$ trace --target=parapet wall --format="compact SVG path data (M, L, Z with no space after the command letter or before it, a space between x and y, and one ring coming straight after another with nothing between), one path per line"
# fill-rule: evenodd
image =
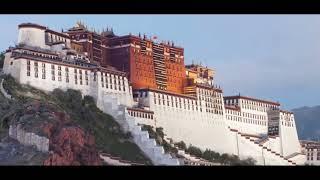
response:
M39 136L34 133L27 132L22 129L20 125L15 126L11 125L10 124L9 131L9 136L14 139L15 139L24 145L36 146L36 148L40 151L44 152L48 152L49 150L49 139L45 137Z

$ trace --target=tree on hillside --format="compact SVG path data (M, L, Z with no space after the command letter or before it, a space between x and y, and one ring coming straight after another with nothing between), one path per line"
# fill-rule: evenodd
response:
M182 141L178 142L174 144L176 145L181 149L186 150L187 148L186 144Z
M201 149L194 146L190 145L186 151L188 153L197 157L202 157L202 153Z

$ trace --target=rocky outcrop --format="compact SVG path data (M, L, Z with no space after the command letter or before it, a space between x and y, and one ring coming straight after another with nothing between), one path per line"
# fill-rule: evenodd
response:
M48 153L40 152L33 146L27 146L23 145L16 140L12 139L7 136L3 138L2 138L0 142L0 166L17 165L42 165L44 160L48 158Z
M11 118L12 120L10 124L10 136L18 140L21 144L28 145L34 145L39 150L45 152L49 152L48 158L42 163L45 165L101 165L102 161L99 156L98 150L96 148L94 136L88 132L85 131L80 127L64 112L59 111L57 106L35 100L24 105L24 108L19 115L13 115Z
M95 143L94 138L92 135L85 134L83 130L78 127L65 127L51 137L50 149L54 152L48 156L50 157L44 162L44 165L101 165L101 161L98 155L98 153L94 147Z

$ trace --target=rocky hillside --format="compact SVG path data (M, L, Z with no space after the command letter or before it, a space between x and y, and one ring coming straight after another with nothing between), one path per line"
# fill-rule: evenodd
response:
M319 140L320 138L320 106L315 106L313 107L305 107L297 108L292 110L294 113L298 131L299 139L308 140Z
M64 92L60 90L55 90L48 94L30 87L18 84L9 75L5 77L4 88L13 96L14 100L9 100L0 95L0 136L1 140L0 149L0 164L6 164L7 161L1 159L12 159L11 164L32 164L55 165L100 165L104 164L99 157L99 153L102 152L120 157L125 160L146 164L150 164L150 161L132 141L130 134L124 134L121 130L119 126L112 117L100 111L95 105L93 98L86 96L82 98L81 93L77 91L71 90ZM8 129L11 124L15 126L19 124L27 132L33 132L39 136L43 136L49 139L49 153L40 153L35 148L23 146L24 148L12 139L8 137ZM14 148L16 153L9 157L1 157L7 154L4 147L9 149L15 145L21 149ZM38 156L32 155L33 154L38 154Z

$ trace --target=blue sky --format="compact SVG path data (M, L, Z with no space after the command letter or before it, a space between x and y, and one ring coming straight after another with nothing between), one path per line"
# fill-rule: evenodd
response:
M222 86L225 95L241 94L247 96L253 96L259 98L279 101L286 110L302 106L320 105L320 15L314 15L0 15L0 21L1 25L0 50L5 50L9 45L13 45L17 39L17 24L24 22L31 22L41 24L58 31L72 27L78 19L84 22L90 27L102 30L102 28L113 27L115 33L119 35L144 33L148 36L156 35L159 39L172 41L177 45L185 48L185 63L198 62L216 69L216 83Z

